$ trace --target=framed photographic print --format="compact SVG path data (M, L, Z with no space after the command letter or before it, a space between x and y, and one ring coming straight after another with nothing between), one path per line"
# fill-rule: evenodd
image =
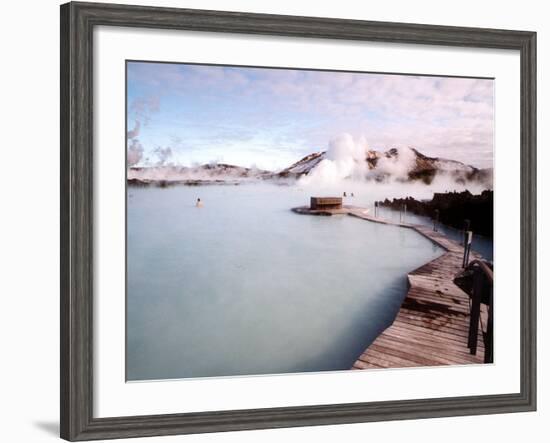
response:
M536 34L531 32L103 4L69 3L61 6L61 437L70 441L526 411L536 408L536 246L536 84Z

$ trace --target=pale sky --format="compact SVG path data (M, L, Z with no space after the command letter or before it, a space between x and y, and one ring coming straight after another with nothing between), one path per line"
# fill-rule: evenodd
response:
M187 165L216 161L271 170L284 168L308 154L326 149L329 140L344 132L356 137L365 137L371 149L384 150L394 147L414 147L424 154L457 160L479 167L491 167L493 160L493 80L382 74L192 65L182 64L127 62L127 115L129 155L138 165L168 163Z

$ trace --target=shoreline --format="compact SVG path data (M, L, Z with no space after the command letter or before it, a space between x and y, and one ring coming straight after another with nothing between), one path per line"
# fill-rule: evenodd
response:
M455 191L447 192L435 192L431 200L418 200L413 197L386 199L375 203L380 207L398 210L404 208L415 215L435 218L443 224L460 230L464 229L471 230L492 240L493 236L493 190L487 189L478 194L473 194L467 190L459 192Z
M392 225L414 230L440 247L445 251L441 256L408 273L407 278L409 288L398 312L392 323L379 334L376 339L365 348L351 368L355 370L445 365L484 364L485 331L488 315L484 304L479 319L480 325L476 339L477 351L474 355L469 349L470 296L454 283L455 276L462 271L463 246L427 226L396 222L377 218L370 215L368 209L355 206L346 205L339 209L312 210L307 205L290 209L297 214L324 216L339 215L348 215L372 222ZM471 260L481 260L479 253L471 252Z

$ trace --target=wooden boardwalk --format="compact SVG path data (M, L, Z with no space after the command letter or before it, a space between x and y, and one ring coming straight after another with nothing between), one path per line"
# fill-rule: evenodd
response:
M394 225L413 229L445 250L444 254L408 274L409 290L393 323L386 329L366 348L353 365L352 369L367 369L470 364L475 363L480 364L484 362L484 346L483 333L488 313L482 308L478 338L478 346L476 356L469 353L468 342L470 311L470 297L452 282L454 278L462 269L463 246L428 226L393 222L371 216L367 209L351 206L346 206L337 213L343 213L373 222ZM470 255L472 260L482 258L473 251ZM302 207L300 213L307 213Z
M413 229L447 251L441 256L408 274L409 290L393 323L362 353L354 364L352 369L386 368L484 363L484 354L483 326L479 328L477 354L471 356L468 346L470 307L470 297L452 282L454 278L462 269L463 246L427 226L402 223L393 223L372 217L363 209L350 208L349 214L369 221L387 223ZM472 259L481 258L475 253L471 253ZM484 318L483 314L480 320L483 324Z

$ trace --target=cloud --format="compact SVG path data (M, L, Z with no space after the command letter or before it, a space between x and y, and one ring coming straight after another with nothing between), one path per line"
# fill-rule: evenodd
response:
M129 109L130 114L137 122L141 121L146 124L148 123L151 117L151 114L158 112L160 108L160 97L157 95L151 95L147 96L142 96L135 99L132 102Z
M130 63L128 73L129 84L137 97L129 108L132 117L146 125L153 115L172 132L166 136L185 133L186 141L192 138L195 149L208 148L214 144L229 145L249 145L258 133L265 139L287 140L291 147L296 139L296 160L302 153L302 146L307 145L313 151L324 145L334 134L345 132L356 138L368 133L370 146L384 150L394 147L415 147L428 155L451 158L483 167L492 166L492 157L486 154L493 151L493 113L494 101L493 80L425 76L311 71L170 64ZM167 109L162 113L160 100ZM272 149L280 149L274 142ZM154 129L141 129L148 133Z

